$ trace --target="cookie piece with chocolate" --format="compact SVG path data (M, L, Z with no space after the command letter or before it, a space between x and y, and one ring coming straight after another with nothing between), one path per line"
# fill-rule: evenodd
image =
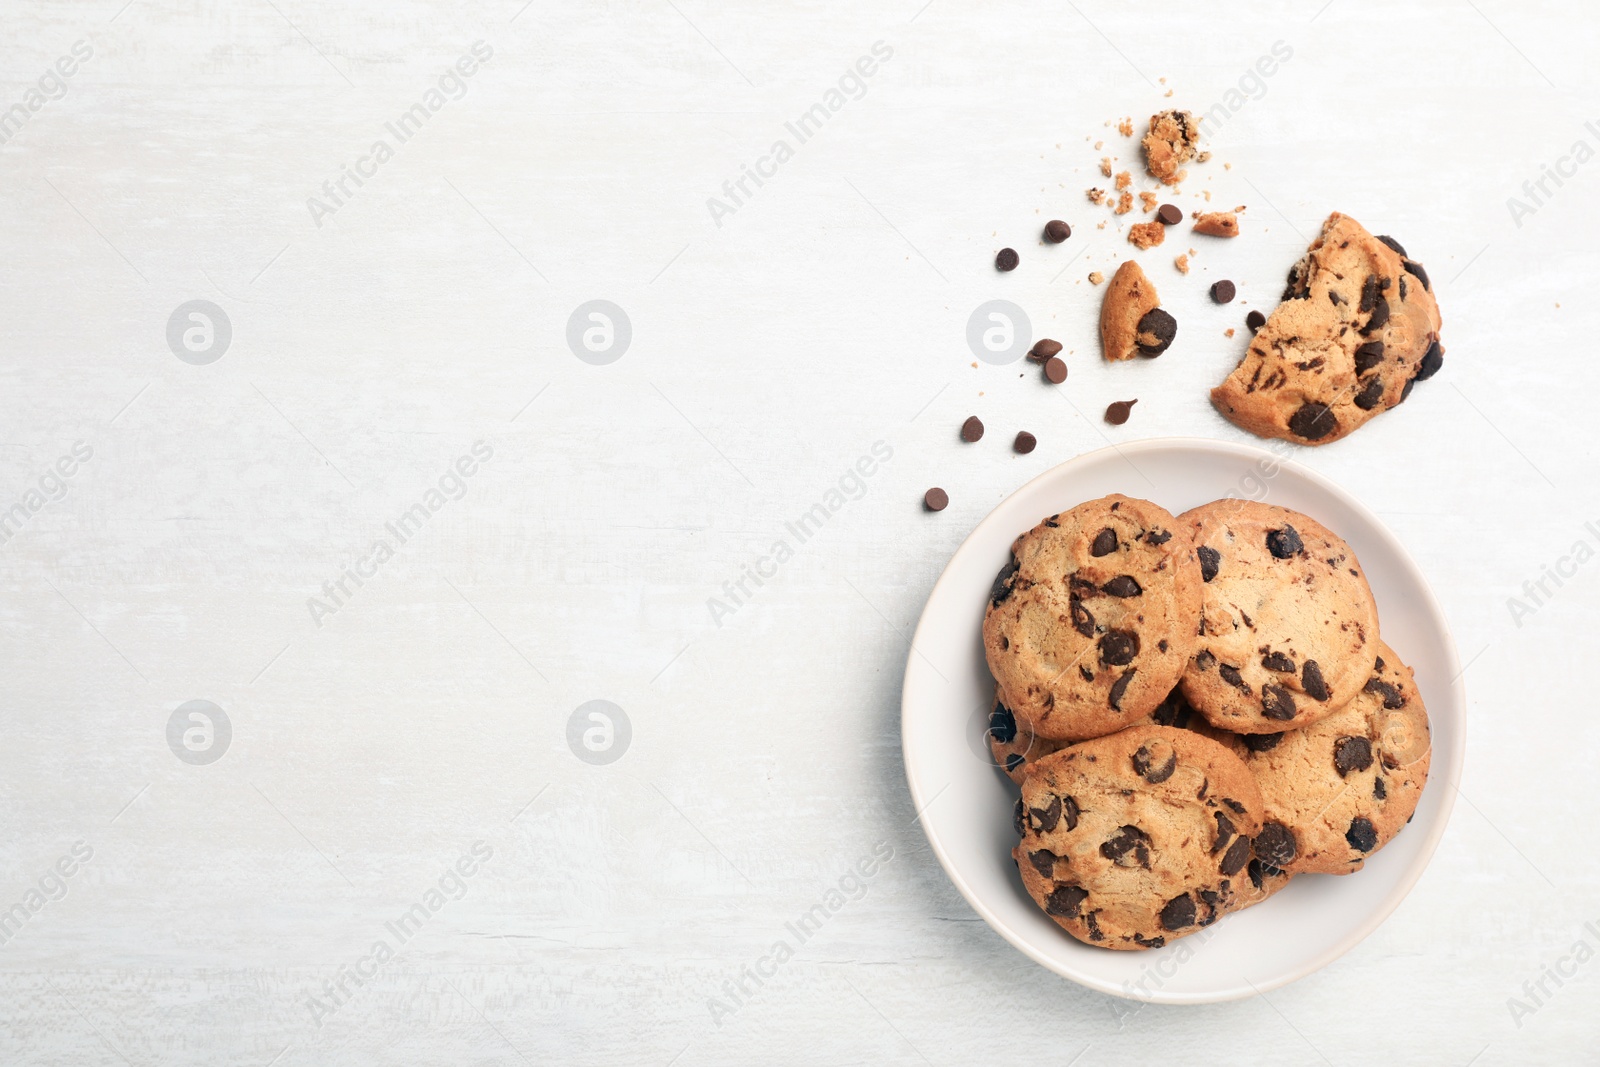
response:
M1223 383L1211 390L1212 405L1231 422L1257 435L1308 444L1324 444L1343 438L1381 413L1405 401L1415 382L1430 379L1442 366L1444 353L1439 337L1441 318L1427 272L1392 238L1371 235L1356 220L1335 212L1326 222L1319 237L1291 272L1283 300L1253 337L1243 359Z
M1200 135L1199 123L1189 111L1169 110L1152 115L1147 133L1141 142L1148 172L1154 178L1166 185L1176 185L1188 175L1183 165L1195 158Z
M1047 518L1013 542L1010 559L994 582L982 629L986 658L1006 707L1037 736L1060 741L1079 740L1113 732L1150 714L1171 692L1195 648L1201 601L1201 571L1192 542L1170 513L1147 501L1113 494Z
M1022 784L1022 837L1013 852L1027 894L1065 931L1088 945L1120 950L1156 948L1204 928L1242 906L1253 839L1261 827L1265 807L1253 776L1240 759L1216 741L1173 727L1144 726L1071 746L1031 764Z
M1178 521L1194 540L1204 582L1203 611L1196 650L1181 679L1185 697L1215 726L1241 734L1264 734L1305 727L1336 712L1352 699L1369 677L1377 655L1378 621L1375 601L1352 548L1312 518L1280 506L1227 498L1185 512Z
M1290 873L1350 874L1394 838L1412 817L1427 781L1431 752L1429 720L1411 669L1380 639L1375 667L1356 696L1337 712L1309 726L1277 735L1256 735L1234 749L1255 774L1265 802L1264 828L1257 840L1257 854Z
M1160 355L1170 347L1177 330L1176 320L1159 306L1160 300L1156 288L1135 261L1129 260L1120 265L1104 294L1099 321L1099 326L1104 358L1109 361L1124 361L1140 355L1153 358Z

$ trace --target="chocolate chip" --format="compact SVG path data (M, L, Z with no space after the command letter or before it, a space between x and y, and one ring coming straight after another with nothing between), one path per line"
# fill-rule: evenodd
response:
M1136 673L1136 669L1130 669L1116 679L1111 687L1108 698L1108 703L1113 710L1121 711L1121 702L1128 687Z
M1397 687L1374 675L1363 687L1363 692L1380 696L1384 708L1392 710L1404 707L1405 700Z
M1078 633L1086 637L1092 637L1095 631L1096 621L1087 608L1078 600L1070 600L1069 608L1073 626Z
M1028 357L1038 362L1042 362L1059 353L1063 347L1061 343L1049 338L1042 338L1035 343Z
M1113 629L1101 636L1098 643L1102 663L1111 666L1121 666L1130 663L1139 652L1140 644L1138 635L1132 631Z
M1269 734L1257 734L1243 735L1243 740L1247 748L1253 752L1264 752L1274 750L1282 740L1283 735L1279 733L1271 733Z
M1165 226L1171 226L1179 224L1183 218L1183 211L1174 204L1163 204L1157 209L1156 218Z
M1013 249L1008 247L1000 250L995 259L996 268L1002 272L1008 272L1013 270L1018 266L1020 259L1019 254Z
M1034 435L1026 431L1019 431L1014 440L1013 447L1014 451L1019 454L1029 454L1034 450L1038 442Z
M1048 850L1039 850L1028 853L1028 858L1030 862L1042 877L1047 878L1052 877L1057 856Z
M1067 363L1057 356L1048 359L1044 367L1044 375L1051 384L1059 385L1067 379L1068 373Z
M1400 400L1403 403L1410 395L1417 379L1413 378L1407 380L1402 389Z
M1345 736L1337 739L1334 745L1334 765L1341 777L1345 777L1353 771L1362 771L1367 769L1373 764L1373 754L1370 742L1366 737Z
M1355 370L1358 376L1364 374L1378 364L1382 359L1386 344L1380 340L1366 342L1358 347L1354 352Z
M1216 577L1220 566L1220 553L1215 549L1203 545L1198 547L1197 552L1199 558L1203 580L1208 583Z
M1264 685L1261 694L1263 716L1276 721L1286 721L1292 719L1298 711L1289 690L1277 685Z
M1158 784L1170 778L1175 771L1177 763L1176 754L1166 742L1158 740L1141 745L1132 758L1134 770L1152 784Z
M1380 294L1378 277L1374 275L1369 275L1363 284L1359 307L1359 311L1363 313L1371 312L1379 299Z
M1317 440L1337 430L1337 420L1328 406L1320 403L1306 401L1289 419L1288 428L1296 435L1307 440Z
M1238 837L1229 847L1222 859L1219 868L1220 873L1226 876L1233 877L1249 861L1251 849L1251 839L1244 837Z
M1079 820L1080 808L1073 797L1063 797L1062 820L1065 830L1070 832L1076 828Z
M1069 594L1072 599L1081 600L1093 599L1102 595L1100 589L1092 582L1073 574L1068 576Z
M1247 809L1243 804L1233 799L1226 797L1221 798L1222 803L1237 814L1244 814Z
M962 425L960 433L962 440L968 443L972 443L981 439L984 433L984 426L981 420L975 415L967 418Z
M1015 739L1017 731L1016 721L1013 712L1002 703L997 702L992 710L989 722L989 732L992 738L1002 744L1008 744Z
M1104 940L1104 935L1098 924L1097 918L1098 912L1090 912L1083 918L1088 928L1090 940L1094 942L1098 942Z
M1165 938L1161 936L1150 938L1146 938L1140 933L1136 932L1130 936L1132 941L1146 948L1155 949L1163 947L1165 943Z
M945 490L936 487L928 489L924 497L924 505L927 511L938 512L943 510L949 505L949 497Z
M1402 257L1405 257L1407 253L1401 244L1391 237L1386 235L1377 235L1376 239L1381 242Z
M1236 298L1237 290L1235 284L1229 280L1219 280L1210 287L1210 295L1213 302L1220 305L1229 303Z
M1267 547L1272 556L1281 560L1288 560L1303 550L1303 541L1293 526L1287 524L1282 528L1268 531L1265 538Z
M1049 243L1056 244L1066 241L1071 235L1071 228L1066 222L1059 220L1052 220L1044 227L1044 238Z
M1220 676L1229 684L1244 691L1249 693L1249 685L1243 681L1239 668L1224 664L1219 669Z
M1385 391L1385 387L1381 377L1375 376L1368 380L1361 392L1354 397L1353 402L1358 408L1368 411L1372 410L1381 400Z
M1227 847L1237 834L1237 829L1225 813L1216 810L1213 814L1217 823L1217 836L1210 850L1213 855Z
M1372 851L1378 843L1378 837L1376 829L1370 820L1362 816L1358 816L1353 819L1345 836L1347 843L1354 849L1360 852L1365 853Z
M1090 552L1093 557L1101 557L1117 550L1119 543L1116 532L1110 527L1100 529L1092 543Z
M1374 308L1366 326L1362 328L1362 334L1369 334L1379 329L1389 321L1391 313L1390 303L1385 299L1380 298Z
M1258 310L1252 310L1247 314L1246 321L1246 325L1253 333L1258 331L1267 323L1267 317Z
M1013 555L998 573L992 585L990 595L991 603L997 606L1006 600L1014 590L1015 578L1019 565L1016 559Z
M1008 773L1014 773L1026 763L1025 757L1015 753L1006 755L1005 768Z
M1202 650L1195 655L1195 663L1198 668L1202 670L1208 670L1216 663L1215 656L1208 650Z
M1302 669L1302 686L1307 695L1316 700L1326 702L1330 697L1330 691L1322 674L1318 663L1314 660L1307 660Z
M1137 324L1137 347L1143 356L1154 358L1165 352L1170 346L1175 337L1177 326L1176 320L1167 312L1160 308L1154 308L1143 316Z
M1196 903L1187 893L1174 898L1162 908L1159 918L1164 929L1171 931L1178 931L1194 925L1196 917Z
M1431 282L1425 270L1421 264L1408 259L1403 262L1403 266L1406 271L1416 277L1422 282L1426 291L1431 291Z
M1375 798L1381 800L1386 799L1387 791L1384 780L1380 777L1374 778L1373 794Z
M1120 598L1128 598L1141 595L1142 589L1138 582L1132 577L1127 575L1123 575L1114 578L1101 586L1101 591L1110 596Z
M1047 808L1030 808L1030 812L1033 817L1034 828L1038 832L1048 833L1054 830L1061 817L1063 810L1062 799L1058 796L1053 798Z
M1254 840L1255 855L1265 863L1278 868L1286 868L1297 856L1297 844L1293 831L1281 823L1268 821Z
M1136 400L1116 401L1108 405L1104 414L1104 418L1107 423L1113 425L1123 425L1128 421L1132 408L1138 401Z
M1045 909L1049 915L1067 918L1074 918L1078 916L1080 906L1089 894L1080 886L1063 884L1056 887L1047 898Z
M1106 840L1100 847L1101 854L1119 867L1127 868L1136 867L1149 868L1149 838L1141 829L1131 825L1122 825L1114 836Z
M1079 667L1080 676L1087 682L1092 682L1095 676L1094 671L1087 666L1080 664Z
M1166 543L1172 536L1171 532L1163 529L1153 529L1146 533L1145 540L1149 543L1155 545L1161 545Z
M1414 380L1421 381L1428 380L1441 369L1443 361L1443 349L1436 339L1430 345L1419 364Z
M1283 653L1274 651L1263 657L1262 664L1267 670L1283 673L1295 673L1296 669L1293 660Z

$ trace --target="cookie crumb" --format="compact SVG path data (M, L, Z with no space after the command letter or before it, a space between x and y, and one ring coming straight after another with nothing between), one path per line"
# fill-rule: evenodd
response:
M1087 198L1090 202L1097 205L1104 202L1106 195L1106 191L1099 188L1089 188L1086 192Z
M1115 175L1115 188L1120 191L1130 187L1132 179L1131 171L1123 171Z
M1212 157L1212 153L1209 151L1202 151L1197 154L1196 159L1197 162L1202 164L1208 162Z
M1123 191L1120 195L1115 210L1115 214L1120 215L1127 214L1132 210L1133 202L1133 198L1131 193L1127 191Z
M1195 233L1222 238L1233 238L1240 234L1237 216L1230 212L1211 212L1200 214L1195 220L1193 228Z
M1151 116L1149 131L1142 142L1147 169L1151 176L1166 185L1176 185L1188 175L1182 165L1194 158L1200 134L1198 124L1190 112L1170 109Z
M1234 337L1236 332L1234 328L1228 328L1224 334L1225 337L1230 339Z
M1108 178L1112 177L1113 171L1113 165L1110 157L1103 157L1100 162L1100 171L1103 176Z
M1179 273L1186 275L1190 272L1189 256L1185 255L1180 255L1175 259L1174 264Z
M1164 241L1165 228L1160 222L1147 222L1133 225L1129 230L1128 241L1143 251L1160 244Z
M1097 286L1102 284L1105 280L1102 272L1098 271L1093 271L1087 276L1090 283Z
M1147 214L1156 208L1159 198L1156 194L1150 191L1142 191L1138 194L1142 205L1142 211Z
M1133 130L1133 124L1131 116L1119 121L1117 125L1118 132L1125 137L1132 136Z

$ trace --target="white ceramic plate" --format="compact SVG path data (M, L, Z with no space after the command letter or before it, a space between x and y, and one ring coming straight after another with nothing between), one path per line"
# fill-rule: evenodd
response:
M1195 438L1145 440L1096 451L1057 466L1019 489L981 522L954 555L928 598L908 656L902 700L903 753L911 792L929 841L953 883L991 927L1036 962L1074 981L1109 994L1162 1003L1203 1003L1250 996L1307 976L1357 945L1394 910L1419 878L1445 829L1462 771L1466 704L1457 653L1440 605L1404 548L1366 507L1321 476L1260 447ZM1411 825L1351 876L1301 876L1272 899L1158 950L1117 952L1085 946L1062 931L1026 895L1008 852L1017 840L1011 820L1016 789L993 764L984 738L994 687L984 659L980 631L987 595L1014 538L1047 516L1113 492L1146 498L1175 513L1229 495L1282 505L1310 515L1350 542L1361 561L1378 603L1383 637L1413 669L1432 722L1431 777Z

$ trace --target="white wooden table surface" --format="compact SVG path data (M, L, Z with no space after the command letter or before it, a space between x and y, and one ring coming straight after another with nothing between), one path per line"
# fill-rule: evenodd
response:
M1594 353L1600 16L1587 4L1468 0L1207 4L546 2L315 4L299 0L19 0L0 11L0 513L0 697L0 910L0 1023L4 1064L1055 1063L1193 1062L1508 1064L1592 1062L1600 1025L1600 824L1596 824L1595 601L1600 584ZM1426 877L1381 930L1333 967L1265 998L1202 1009L1142 1008L1077 988L1027 961L976 918L944 877L912 818L899 757L898 694L908 632L951 550L997 500L1047 467L1106 442L1177 433L1243 439L1205 400L1242 350L1244 311L1274 302L1285 270L1332 209L1400 238L1436 279L1449 354L1443 373L1348 441L1295 455L1357 493L1405 540L1449 610L1473 698L1463 802ZM1109 368L1098 360L1090 270L1110 271L1130 247L1084 198L1101 154L1133 155L1105 122L1176 105L1214 114L1213 160L1184 186L1180 206L1248 204L1244 239L1203 244L1187 279L1170 264L1187 240L1142 255L1182 331L1165 359ZM988 299L1008 299L1070 350L1071 379L1056 391L968 352L967 317ZM569 318L594 299L620 307L632 335L613 363L567 341ZM568 741L569 722L589 700L614 703L609 764ZM785 926L820 902L831 917L804 945ZM1217 309L1203 294L1221 276L1238 281L1243 302ZM1059 215L1077 229L1058 249L1038 244L1039 226ZM821 502L829 521L802 542L786 526ZM757 983L746 976L783 939L797 950ZM1100 422L1107 401L1140 398L1125 428ZM786 127L821 102L827 117L804 142ZM978 447L955 438L973 412L990 425ZM935 483L953 499L937 517L918 506ZM1023 255L1012 275L991 267L1002 244ZM1018 428L1040 437L1029 457L1006 447Z

